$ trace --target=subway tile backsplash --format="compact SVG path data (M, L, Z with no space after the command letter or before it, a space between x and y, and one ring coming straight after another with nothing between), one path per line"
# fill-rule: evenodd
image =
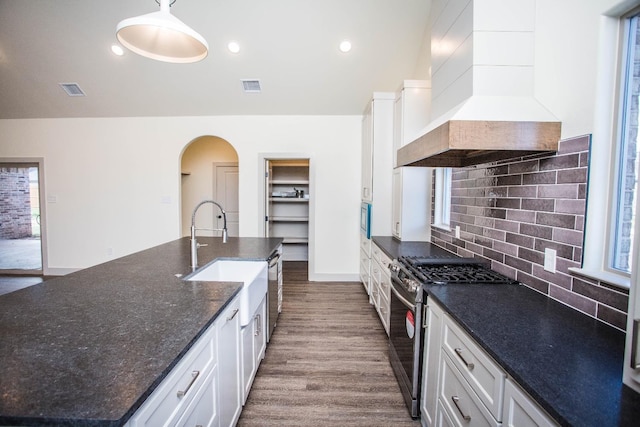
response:
M480 258L490 263L493 269L592 317L625 331L628 292L612 285L569 273L569 267L579 267L582 255L583 234L585 218L589 147L589 135L561 141L557 153L464 168L454 169L452 175L451 229L460 226L460 239L455 238L454 232L432 227L432 242L462 256ZM554 249L557 253L555 274L543 270L545 248Z

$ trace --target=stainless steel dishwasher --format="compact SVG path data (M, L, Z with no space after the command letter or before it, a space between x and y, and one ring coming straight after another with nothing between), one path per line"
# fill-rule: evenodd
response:
M268 265L268 283L267 306L268 310L267 315L268 320L267 337L267 342L269 342L272 334L276 325L277 319L279 312L278 308L279 304L279 282L281 263L281 257L280 248L271 254L267 259Z

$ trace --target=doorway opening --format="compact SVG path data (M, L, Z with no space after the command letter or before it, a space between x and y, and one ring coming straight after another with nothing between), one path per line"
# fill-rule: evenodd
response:
M203 200L214 200L222 205L227 215L228 236L236 238L239 234L239 179L238 154L232 145L224 139L213 136L202 136L191 141L183 151L181 158L181 236L189 236L190 228L193 209ZM198 211L196 222L199 228L210 229L222 229L222 217L217 207L208 204ZM204 236L221 236L221 231L204 231L197 233Z
M43 275L43 243L44 215L41 197L42 191L42 160L6 161L0 158L0 275Z
M265 214L264 237L278 237L283 238L283 261L309 261L309 247L311 202L310 191L310 158L265 158L265 200L264 204Z

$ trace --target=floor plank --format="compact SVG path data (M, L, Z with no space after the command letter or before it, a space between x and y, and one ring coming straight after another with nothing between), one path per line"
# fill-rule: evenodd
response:
M420 423L410 418L388 359L388 340L374 309L369 303L362 285L356 282L307 282L306 262L285 262L283 310L237 426L405 426L418 427Z

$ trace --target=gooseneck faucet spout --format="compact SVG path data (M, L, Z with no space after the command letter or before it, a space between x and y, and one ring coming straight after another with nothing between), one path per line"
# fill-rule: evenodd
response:
M218 203L212 200L203 200L195 207L192 214L191 223L190 236L191 252L191 265L192 269L196 269L198 263L197 254L197 250L199 246L196 239L196 230L222 231L222 237L223 243L227 243L228 238L227 223L226 213L222 206ZM199 208L203 205L209 203L216 205L220 210L222 214L223 218L223 229L196 229L195 222L196 214Z

